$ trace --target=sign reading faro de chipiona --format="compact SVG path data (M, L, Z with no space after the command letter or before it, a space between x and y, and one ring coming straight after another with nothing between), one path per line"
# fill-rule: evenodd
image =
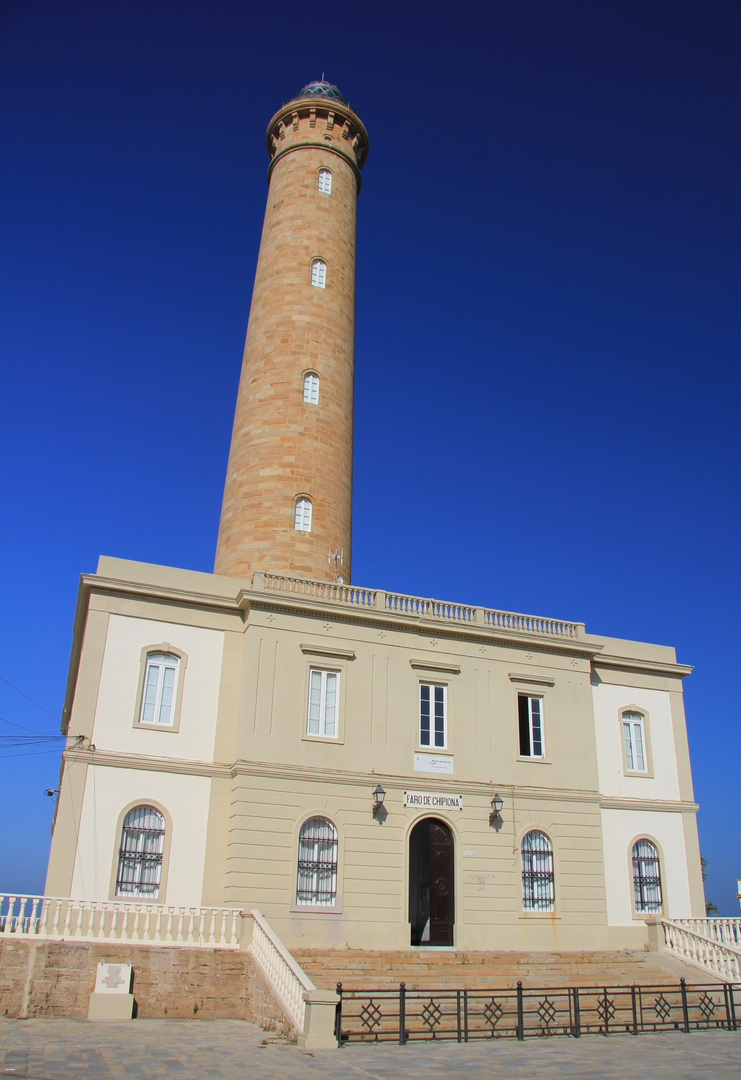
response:
M463 797L459 794L414 792L410 791L404 791L404 806L416 808L443 810L463 810Z

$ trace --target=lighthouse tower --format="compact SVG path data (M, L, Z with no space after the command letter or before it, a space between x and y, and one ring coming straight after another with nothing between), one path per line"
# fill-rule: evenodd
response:
M368 136L362 123L335 86L322 81L309 84L273 116L267 131L269 189L241 373L217 545L215 573L242 578L259 569L323 580L350 579L351 543L354 334L356 239L356 201L360 186L360 170L367 156Z

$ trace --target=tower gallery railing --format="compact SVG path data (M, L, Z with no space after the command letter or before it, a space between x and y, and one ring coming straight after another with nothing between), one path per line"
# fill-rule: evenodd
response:
M578 640L583 637L584 624L419 597L350 585L306 579L257 571L252 576L252 587L256 590L305 599L344 605L357 609L378 611L459 625L478 626L494 630L566 640Z

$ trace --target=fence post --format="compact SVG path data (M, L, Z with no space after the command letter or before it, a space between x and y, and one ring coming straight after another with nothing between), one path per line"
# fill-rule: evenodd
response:
M578 987L573 987L573 999L574 1019L573 1034L575 1038L580 1038L581 1034L580 1019L580 1014L579 991Z
M517 1039L521 1041L524 1040L524 1016L523 993L523 986L522 981L518 981L517 986Z
M469 1037L468 1022L468 1010L467 989L463 989L464 1027L464 1041L468 1042Z
M680 981L684 1027L684 1030L687 1034L690 1030L686 989L686 982L683 976Z
M405 1022L405 983L401 982L399 986L399 1044L404 1045L406 1041Z
M457 1024L457 1039L458 1043L462 1042L461 1006L461 990L456 990L456 1002Z
M732 1030L737 1030L737 1023L735 1013L734 984L728 984L728 988L732 1026Z
M604 1034L606 1037L609 1033L609 1016L608 1012L609 1006L609 1001L606 986L603 989L604 1022Z
M634 983L631 988L632 1007L633 1025L633 1035L636 1036L638 1035L637 1006L636 997L636 987Z
M336 992L338 996L335 1018L335 1035L339 1046L341 1045L342 1025L342 983L337 981L336 988Z

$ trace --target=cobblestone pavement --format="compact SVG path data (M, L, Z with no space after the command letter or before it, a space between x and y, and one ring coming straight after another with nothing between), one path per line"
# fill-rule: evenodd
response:
M706 1077L720 1080L741 1078L741 1032L709 1031L657 1035L569 1038L469 1044L354 1045L338 1050L307 1052L272 1037L255 1026L239 1021L168 1021L98 1022L32 1019L23 1021L0 1019L0 1077L22 1077L26 1080L314 1080L450 1080L572 1080L702 1080Z

